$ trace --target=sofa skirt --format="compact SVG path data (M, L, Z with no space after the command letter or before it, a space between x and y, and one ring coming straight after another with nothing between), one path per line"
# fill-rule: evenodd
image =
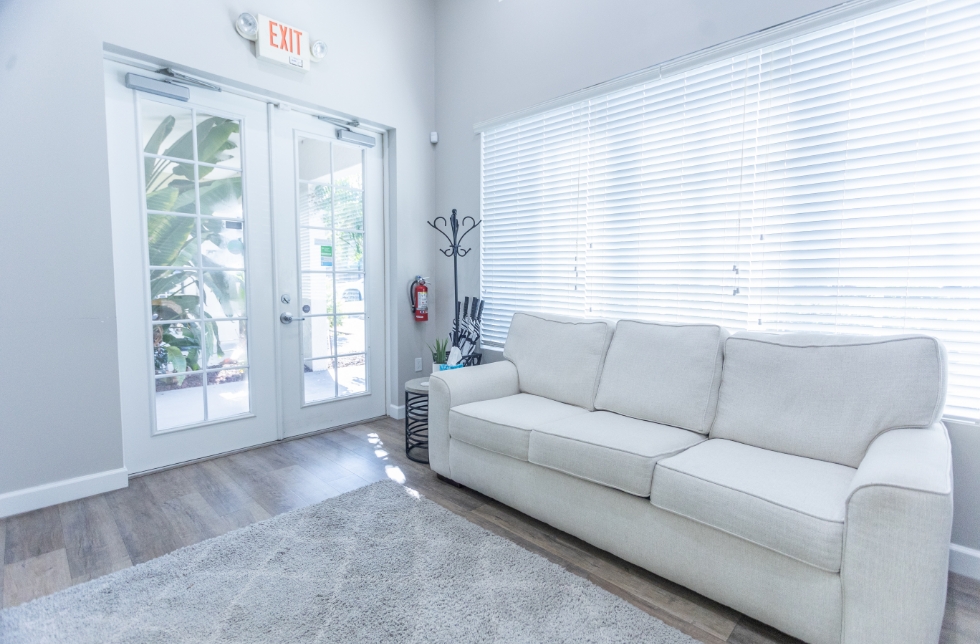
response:
M453 480L669 580L686 587L811 644L840 644L842 625L842 587L840 574L827 572L707 526L653 506L648 500L451 439L449 458Z

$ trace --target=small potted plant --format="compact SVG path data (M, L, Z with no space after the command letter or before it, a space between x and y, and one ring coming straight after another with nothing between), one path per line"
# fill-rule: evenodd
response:
M435 347L427 345L431 352L433 362L432 369L432 373L436 373L444 368L447 362L448 356L449 341L447 337L446 339L437 339L435 342Z

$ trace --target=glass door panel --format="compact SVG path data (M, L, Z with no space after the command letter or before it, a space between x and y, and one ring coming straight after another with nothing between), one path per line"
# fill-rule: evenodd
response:
M305 405L368 391L363 372L355 386L341 385L337 376L343 374L350 385L356 380L347 364L365 364L364 319L355 320L337 313L348 310L348 301L362 302L364 297L363 275L357 271L363 271L364 240L363 227L363 149L349 147L311 137L298 136L296 140L300 241L299 245L302 312L306 319L303 329L302 346L304 370L303 399ZM357 231L343 226L357 226Z
M144 163L150 279L149 287L155 378L157 432L171 430L249 412L246 292L244 217L242 193L240 122L236 119L207 115L193 106L181 108L143 96L139 101ZM195 323L175 323L174 320L197 319ZM235 271L217 270L228 267L240 269Z

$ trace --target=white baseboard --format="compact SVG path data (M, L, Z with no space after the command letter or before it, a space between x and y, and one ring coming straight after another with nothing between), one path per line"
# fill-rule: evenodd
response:
M956 544L950 544L950 555L949 568L952 572L980 580L980 550L974 549Z
M390 404L389 406L388 415L393 418L397 420L401 420L405 418L405 405L398 405Z
M0 518L6 517L94 495L128 486L128 472L125 467L113 470L105 471L0 494Z

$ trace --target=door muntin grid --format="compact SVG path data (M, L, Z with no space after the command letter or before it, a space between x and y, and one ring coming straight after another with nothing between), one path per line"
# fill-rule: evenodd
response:
M299 294L302 314L300 347L303 378L303 405L309 405L369 393L367 365L367 337L364 241L364 153L362 148L344 145L310 136L297 134L295 138L296 154Z
M147 247L148 285L153 373L155 431L163 432L250 414L246 261L245 201L243 183L242 119L192 105L178 105L141 96L138 105Z

